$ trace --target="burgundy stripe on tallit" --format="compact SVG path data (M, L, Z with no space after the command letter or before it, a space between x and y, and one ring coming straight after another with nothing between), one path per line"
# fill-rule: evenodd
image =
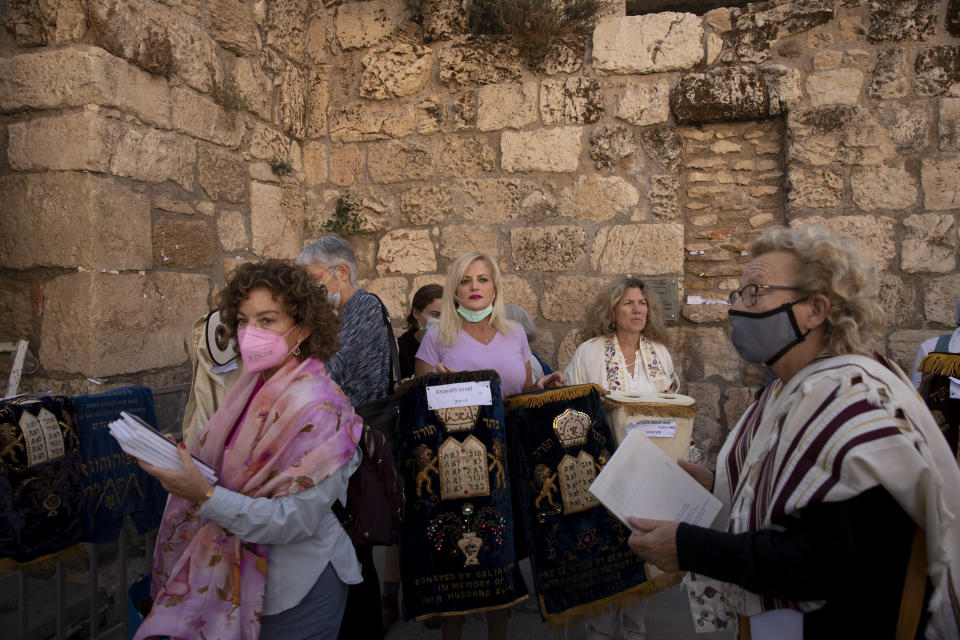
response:
M845 423L854 417L863 413L876 410L876 407L865 400L860 400L843 408L828 424L824 426L807 448L803 452L795 468L779 493L772 510L772 517L779 517L785 513L784 507L787 500L793 493L811 468L815 465L816 461L826 444ZM797 435L797 438L802 438L802 432Z
M732 447L726 463L728 472L729 490L732 497L735 493L739 478L739 472L755 433L760 423L760 417L773 387L777 384L773 383L766 388L759 399L749 408L746 417L743 422L744 428L739 432L737 440Z
M894 426L876 429L860 435L852 439L843 445L834 460L829 479L814 492L807 504L816 504L821 502L830 489L838 483L840 479L840 472L842 463L845 456L852 448L861 444L888 437L895 436L901 433L899 428Z
M822 415L828 405L835 400L839 389L834 389L827 397L824 401L808 419L798 432L798 436L791 441L785 453L776 477L780 477L784 472L784 468L791 458L793 452L802 440L802 436L813 422Z

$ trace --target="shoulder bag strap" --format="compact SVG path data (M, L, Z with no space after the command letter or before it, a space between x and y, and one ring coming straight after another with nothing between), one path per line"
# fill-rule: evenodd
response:
M392 372L393 375L392 379L388 379L388 395L393 393L393 382L400 382L401 376L399 365L399 359L398 346L386 306L379 297L371 293L371 295L376 298L380 306L384 323L387 330L391 358Z

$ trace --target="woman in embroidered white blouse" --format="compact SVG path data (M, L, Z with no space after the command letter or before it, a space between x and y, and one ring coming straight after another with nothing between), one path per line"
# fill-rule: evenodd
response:
M638 393L661 392L676 392L679 388L679 381L675 373L671 356L664 344L665 332L662 322L662 310L658 302L640 279L629 277L621 277L603 289L588 306L582 333L586 341L579 345L564 373L568 384L596 383L609 392Z
M671 356L664 345L665 333L662 322L662 309L641 280L630 277L620 277L599 292L587 307L582 336L587 340L579 345L564 373L567 384L597 383L607 392L633 393L676 392L679 388L679 381L675 373ZM618 637L624 640L639 640L645 637L645 616L648 600L644 599L622 610L607 613L586 622L585 628L587 640L598 640Z

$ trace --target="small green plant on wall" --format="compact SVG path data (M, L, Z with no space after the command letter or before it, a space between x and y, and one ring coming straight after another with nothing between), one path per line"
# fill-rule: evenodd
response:
M292 172L293 168L289 161L275 156L268 161L268 162L274 174L282 177Z
M320 226L324 231L336 233L341 235L360 234L367 232L367 220L363 217L361 205L351 198L350 192L346 192L337 199L333 216Z

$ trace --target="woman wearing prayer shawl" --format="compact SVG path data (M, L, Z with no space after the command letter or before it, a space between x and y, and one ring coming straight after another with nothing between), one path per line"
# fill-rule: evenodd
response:
M486 254L468 253L454 261L445 280L439 326L428 329L416 354L415 375L420 376L433 372L449 372L491 369L498 371L503 396L565 384L559 372L547 375L534 382L531 377L530 350L523 327L504 318L501 274L494 261ZM488 639L501 640L506 637L508 609L496 609L487 612ZM443 616L441 629L444 640L458 640L462 634L463 616Z
M595 383L608 392L614 391L627 393L676 392L680 388L671 357L664 344L665 332L662 322L662 310L656 298L649 293L641 279L621 276L601 290L587 307L582 335L587 340L579 345L563 374L569 385ZM600 640L608 638L641 639L645 637L645 616L648 600L644 599L620 611L611 611L587 622L585 628L587 640Z
M141 463L171 494L158 536L152 586L154 605L135 638L159 637L229 639L336 637L349 587L362 579L351 541L330 508L337 499L345 500L348 479L359 463L357 444L363 426L343 393L327 374L322 362L335 351L339 323L320 283L305 270L279 261L240 265L217 300L227 332L237 337L245 371L188 450L181 442L182 469L173 471ZM218 482L212 486L191 459L191 454L217 470Z
M959 638L960 554L960 472L933 419L901 370L878 355L869 356L884 322L875 267L850 238L818 227L772 229L755 240L738 289L731 294L731 341L744 360L767 364L778 377L745 413L720 450L715 474L700 466L686 469L725 505L712 529L632 518L631 548L663 570L689 570L685 585L699 630L722 629L737 620L753 640L807 638Z

